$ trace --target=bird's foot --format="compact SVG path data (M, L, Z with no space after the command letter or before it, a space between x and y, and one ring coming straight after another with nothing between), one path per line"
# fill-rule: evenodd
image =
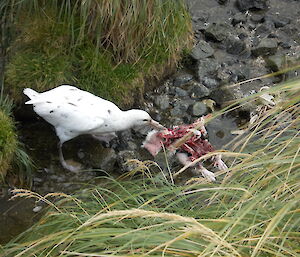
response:
M199 174L199 172L200 172L202 176L210 182L212 182L216 181L216 178L214 173L208 170L201 165L199 165L199 169L195 169L194 172L194 173Z
M219 154L213 157L213 159L214 162L213 163L214 167L216 167L220 170L227 170L228 168L226 164L225 164L221 158L221 155Z

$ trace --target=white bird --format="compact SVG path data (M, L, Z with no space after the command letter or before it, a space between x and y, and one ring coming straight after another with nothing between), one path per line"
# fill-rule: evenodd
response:
M125 130L135 126L148 125L160 129L164 127L156 121L154 121L146 111L135 109L124 111L120 110L114 103L96 96L90 93L69 85L62 85L45 92L39 93L29 88L24 88L23 93L31 99L24 104L32 104L35 112L44 119L55 127L56 133L59 138L59 155L62 166L69 170L74 171L79 169L71 165L67 164L63 157L62 148L63 143L76 137L83 134L90 134L99 139L107 142L111 139L116 136L115 132Z

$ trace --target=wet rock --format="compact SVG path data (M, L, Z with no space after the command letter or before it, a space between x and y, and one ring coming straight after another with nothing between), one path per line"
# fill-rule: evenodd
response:
M227 3L229 1L227 0L218 0L218 3L221 5L223 5Z
M173 85L176 87L181 86L185 84L193 79L193 75L192 75L188 73L184 73L176 75L175 76L175 77L173 81Z
M201 81L203 78L203 77L208 75L215 76L217 73L217 71L220 66L216 60L212 58L206 58L208 59L204 59L198 60L197 65L197 75L199 80Z
M199 117L200 116L202 116L208 113L208 109L206 105L202 102L195 102L197 103L193 104L191 109L190 112L191 115Z
M273 22L275 26L275 28L279 28L283 27L287 25L291 22L291 19L287 17L277 14L266 15L266 20L269 20Z
M268 24L264 23L265 24L262 24L256 27L255 34L256 38L257 37L263 38L266 37L271 34L272 31L274 27L274 24L272 27L272 24Z
M247 19L245 15L244 14L239 12L240 13L236 13L233 18L232 21L232 25L234 25L234 26L240 23L246 23Z
M173 107L170 113L172 114L170 115L177 117L181 117L185 116L188 109L188 108L193 101L191 100L183 100L185 101L180 100L182 101L177 101L175 102Z
M266 58L265 59L267 66L268 67L273 71L275 72L280 70L280 69L283 65L284 57L282 55L278 54L276 55L269 56Z
M238 55L242 53L246 48L246 43L237 36L229 36L225 41L225 45L227 53L235 55Z
M240 11L245 12L243 11L252 10L262 10L267 8L269 6L267 5L268 1L266 0L236 0L236 5Z
M197 12L193 12L192 15L193 27L194 31L198 31L205 30L208 26L209 13L204 11L195 11Z
M251 15L251 19L250 17L251 21L252 21L256 23L260 23L264 21L265 19L264 15L260 14L255 14Z
M188 92L186 90L176 87L175 90L175 96L178 97L184 97L188 96Z
M203 98L207 96L209 96L211 91L206 87L202 84L197 82L192 82L189 91L189 95L193 98Z
M273 38L265 38L260 41L260 43L255 47L253 47L252 51L253 55L258 56L263 56L272 55L276 53L278 45L277 40Z
M212 23L205 31L205 36L209 39L213 40L214 41L220 42L226 39L231 33L231 28L228 24L224 23Z
M85 154L84 158L81 161L83 164L89 167L97 168L102 170L109 171L113 170L114 167L116 163L117 156L114 149L110 148L104 148L101 144L97 143L99 144L86 144L82 146L83 150L82 150Z
M126 131L117 132L118 136L117 140L116 140L114 145L111 147L117 151L123 150L125 149L129 149L134 150L138 148L139 147L135 144L131 130L124 130ZM149 129L148 126L147 129Z
M128 162L128 160L139 159L139 155L136 151L128 150L122 150L124 151L120 151L117 156L117 161L119 168L120 166L121 172L129 172L137 168L138 166L138 164L133 162L131 163Z
M212 56L214 52L214 50L210 45L209 43L203 40L200 40L194 47L192 50L191 55L191 57L197 60L204 58L206 58Z
M157 107L158 107L162 110L165 110L169 108L170 104L170 100L168 95L159 95L154 98L154 101Z
M203 80L203 82L204 86L210 89L214 89L218 87L219 86L219 82L216 79L208 77L204 77Z

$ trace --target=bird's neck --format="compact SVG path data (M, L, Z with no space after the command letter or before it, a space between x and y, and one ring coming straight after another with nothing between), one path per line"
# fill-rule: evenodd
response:
M127 111L123 111L117 115L119 116L117 117L115 117L114 125L116 129L116 131L121 131L126 130L135 126L135 122L136 120L134 114L134 110L129 110Z

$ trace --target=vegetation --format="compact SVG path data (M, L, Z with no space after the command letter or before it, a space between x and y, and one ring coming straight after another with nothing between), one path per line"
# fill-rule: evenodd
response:
M12 120L7 114L7 110L10 107L9 104L5 98L5 100L1 99L0 100L1 100L0 105L1 105L0 112L0 179L3 180L10 166L12 158L17 146L17 141L14 124ZM8 107L8 108L2 108L4 107Z
M136 95L140 96L144 89L143 77L159 75L168 67L176 62L182 50L191 45L191 24L189 16L182 1L161 0L147 1L143 0L133 1L100 1L96 0L84 1L38 1L30 0L20 1L6 0L0 5L0 9L7 18L6 23L13 22L10 32L15 31L16 36L10 48L10 59L6 71L6 81L7 89L17 101L21 101L22 90L25 86L43 91L64 83L73 84L114 101L122 105L131 105L134 100L131 96Z
M24 183L30 183L32 163L27 154L24 152L22 144L18 141L15 124L11 116L12 107L12 103L9 99L4 97L0 95L0 185L5 181L6 176L13 178L15 184L21 185Z
M203 178L195 179L184 185L175 185L165 178L135 179L131 181L118 181L105 177L102 187L94 187L73 197L57 193L44 196L25 190L17 190L19 196L36 198L47 202L51 207L40 222L3 247L3 256L299 256L300 228L299 204L300 198L299 168L300 164L299 146L300 142L299 132L300 122L299 114L300 97L299 92L300 80L283 83L271 89L268 93L276 95L276 107L262 107L257 120L238 138L230 145L235 152L224 152L230 167L228 171L217 173L218 184L207 184ZM258 100L261 93L242 100L241 104ZM62 198L59 202L51 201L52 197ZM224 111L233 109L235 105Z

